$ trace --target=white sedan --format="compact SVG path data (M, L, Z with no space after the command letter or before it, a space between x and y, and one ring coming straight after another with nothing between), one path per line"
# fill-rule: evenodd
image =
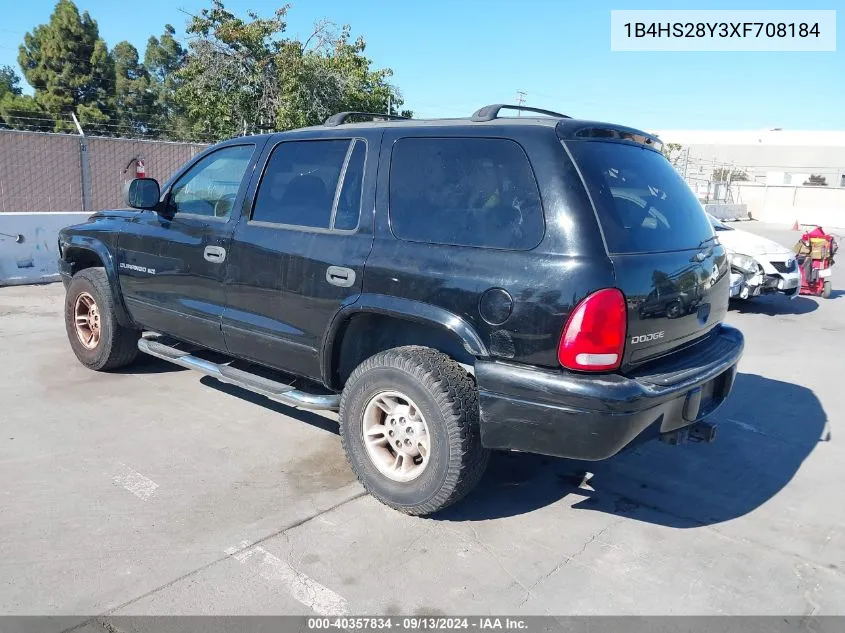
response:
M762 294L778 292L794 298L799 294L801 282L801 275L793 252L777 243L747 231L734 228L707 214L721 244L728 250L731 266L731 296L746 299Z

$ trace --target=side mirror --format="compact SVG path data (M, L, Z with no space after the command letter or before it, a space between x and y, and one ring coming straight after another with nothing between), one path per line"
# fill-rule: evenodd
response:
M148 209L153 210L157 208L160 197L160 187L158 182L152 178L137 178L128 183L125 190L125 202L129 207L139 209Z

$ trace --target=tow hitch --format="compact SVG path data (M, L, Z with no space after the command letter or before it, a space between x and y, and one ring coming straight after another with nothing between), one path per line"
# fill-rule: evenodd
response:
M677 445L687 441L712 443L716 438L717 425L702 421L699 421L687 427L660 434L660 440L671 445Z

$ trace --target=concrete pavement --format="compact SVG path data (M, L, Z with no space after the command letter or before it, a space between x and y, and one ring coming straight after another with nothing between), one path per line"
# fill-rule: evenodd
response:
M76 362L67 343L61 316L63 289L58 285L0 288L0 613L68 615L195 614L689 614L845 614L845 509L841 492L845 469L845 388L845 299L763 297L730 312L729 321L742 329L748 342L733 396L712 420L720 425L715 444L671 447L653 442L603 463L585 466L595 474L587 484L572 475L586 465L524 454L496 454L482 486L461 504L432 519L411 518L386 509L365 494L344 462L333 417L297 411L150 358L113 375L90 372ZM796 234L742 222L790 246Z

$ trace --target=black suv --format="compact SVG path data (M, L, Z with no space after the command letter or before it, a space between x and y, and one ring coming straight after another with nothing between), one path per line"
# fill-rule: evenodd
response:
M392 507L411 514L431 514L464 496L481 478L491 449L509 449L599 461L642 439L712 438L714 428L703 420L729 395L744 342L739 330L721 324L728 305L729 262L698 201L660 152L661 142L647 133L616 125L579 120L549 111L497 104L479 109L470 119L410 120L359 113L334 114L323 126L225 141L195 157L161 188L154 179L137 179L126 188L130 210L103 211L59 234L60 266L67 290L66 325L71 346L82 364L99 371L130 364L139 350L295 407L340 411L340 434L350 465L369 492ZM681 310L657 301L678 302L679 293L696 298ZM521 110L519 117L499 117L502 108Z

